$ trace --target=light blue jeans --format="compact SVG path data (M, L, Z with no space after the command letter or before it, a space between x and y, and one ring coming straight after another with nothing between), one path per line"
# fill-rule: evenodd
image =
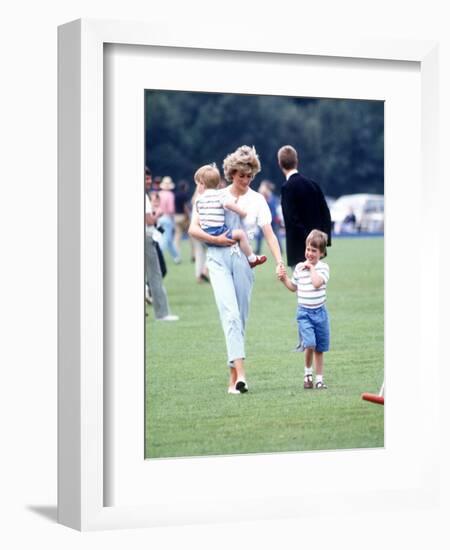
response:
M163 252L167 250L175 261L179 261L179 253L175 246L174 239L175 223L173 217L166 215L164 215L159 218L158 225L162 227L164 230L162 237L162 241L160 245Z
M239 249L228 247L209 247L207 254L207 264L211 283L225 338L228 362L232 362L236 359L245 358L245 329L249 311L252 290L254 282L254 274L245 256Z

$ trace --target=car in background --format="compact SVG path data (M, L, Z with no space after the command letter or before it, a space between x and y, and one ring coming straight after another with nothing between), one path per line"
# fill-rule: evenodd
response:
M372 233L384 231L384 195L378 194L359 193L359 194L344 195L338 198L331 207L330 211L333 227L334 234L368 232Z
M384 233L384 196L368 199L364 206L359 227L359 232L378 233Z
M333 205L336 201L336 198L326 195L325 194L325 199L329 209L331 210L331 209Z

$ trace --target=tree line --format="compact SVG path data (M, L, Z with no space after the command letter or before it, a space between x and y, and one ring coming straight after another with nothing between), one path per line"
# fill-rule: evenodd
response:
M356 192L384 193L384 102L352 99L308 98L169 91L147 91L145 95L145 159L154 176L171 176L174 181L187 180L193 189L193 174L200 165L215 162L221 170L224 157L242 144L254 145L260 157L262 170L257 176L254 187L263 179L271 180L279 190L283 178L277 164L276 153L280 146L291 143L299 152L302 173L319 183L326 194L333 197Z

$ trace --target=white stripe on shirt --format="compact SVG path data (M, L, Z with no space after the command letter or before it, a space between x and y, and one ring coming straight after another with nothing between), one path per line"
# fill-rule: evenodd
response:
M199 222L202 229L209 227L219 227L223 226L225 222L224 199L223 192L222 190L208 189L197 198L196 207L199 217Z
M307 308L317 308L325 304L326 300L326 288L329 277L329 266L320 260L315 267L317 274L321 276L324 282L319 288L315 288L312 283L310 271L307 269L301 269L301 263L296 265L292 278L292 283L297 286L297 290L298 304Z

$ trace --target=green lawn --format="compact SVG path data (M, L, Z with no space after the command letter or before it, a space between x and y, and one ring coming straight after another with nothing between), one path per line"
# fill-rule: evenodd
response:
M172 312L180 316L180 321L171 323L156 322L150 306L146 329L146 458L257 453L289 451L382 447L384 443L384 407L361 400L361 393L367 391L377 393L383 380L384 349L383 330L384 262L383 264L383 238L335 239L326 260L330 266L330 281L328 287L328 306L331 322L331 349L325 356L325 378L329 390L303 390L303 354L292 351L297 342L297 328L295 318L296 296L276 280L273 259L257 268L246 342L246 369L250 392L242 395L227 395L228 374L224 339L210 285L200 285L195 281L193 264L189 260L188 242L183 242L183 262L176 266L168 259L169 272L164 281L169 297Z

